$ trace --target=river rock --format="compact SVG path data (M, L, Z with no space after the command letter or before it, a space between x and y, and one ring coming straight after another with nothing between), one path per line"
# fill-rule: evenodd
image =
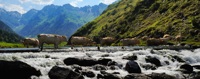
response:
M102 73L97 75L97 79L123 79L115 74L108 73L104 71L99 71Z
M146 69L147 70L156 70L157 69L156 65L152 64L141 64L141 67Z
M98 65L94 65L93 68L93 69L98 71L103 70L107 70L107 67L103 65L97 64Z
M129 55L122 57L122 59L131 60L137 60L137 55L133 54Z
M200 65L193 65L192 67L196 69L200 70Z
M144 74L139 74L133 73L135 74L129 74L124 77L124 79L151 79L151 78Z
M67 65L72 65L76 64L82 66L92 66L97 64L106 65L107 65L109 61L113 61L111 59L101 58L97 60L93 58L88 57L86 58L76 58L71 57L64 59L64 63Z
M136 62L132 60L133 61L128 61L125 66L125 70L126 70L130 73L141 73L141 69L137 62Z
M189 77L192 79L200 79L200 72L199 71L194 74L191 74L193 75Z
M178 79L176 77L163 73L153 73L148 75L150 76L148 77L151 77L153 79Z
M109 62L113 60L111 59L105 58L102 58L98 59L98 64L105 65L105 66L108 65Z
M98 62L96 59L88 58L74 58L70 57L65 59L64 58L64 63L67 65L72 65L76 64L82 66L92 66L99 63Z
M94 78L95 77L95 73L91 71L85 70L83 70L82 73L82 75L86 76L90 78Z
M25 63L21 61L10 61L0 60L0 79L28 79L32 76L34 75L36 76L40 76L41 74L42 73L38 70L37 70L33 67L32 67L26 63Z
M110 66L110 68L116 67L116 66L121 69L123 66L123 64L120 64L114 61L109 61L107 66Z
M176 55L175 55L173 56L172 56L175 61L176 59L176 61L184 63L186 61L184 59Z
M191 65L187 64L184 64L179 67L181 71L181 72L185 73L189 73L188 74L193 72L193 67Z
M53 67L52 68L49 72L48 75L50 79L84 79L84 78L80 73L74 72L72 69L68 68L67 68L55 66Z
M108 67L110 68L108 69L112 70L116 70L120 69L118 66L112 65Z
M162 66L160 60L155 57L147 56L145 59L145 61L156 65L157 67Z

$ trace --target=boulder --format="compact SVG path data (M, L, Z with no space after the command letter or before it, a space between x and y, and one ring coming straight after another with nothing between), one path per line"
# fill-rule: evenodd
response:
M79 73L72 71L72 69L61 67L56 66L52 67L53 68L49 71L48 75L50 79L84 79L84 77Z
M64 63L67 65L72 65L76 64L80 66L92 66L99 63L98 62L96 59L88 58L74 58L70 57L65 59L64 58Z
M33 67L29 65L28 64L21 61L10 61L0 60L0 76L1 74L0 78L2 79L6 78L7 79L28 79L32 76L34 75L36 76L40 76L41 74L42 73L38 70L37 70Z
M98 64L104 65L108 65L108 62L112 61L112 59L103 58L99 58L101 59L98 59Z
M89 57L85 58L76 58L70 57L65 59L64 58L64 63L67 65L74 65L75 64L81 66L92 66L97 64L106 65L107 65L109 61L113 61L111 59L101 58L97 60Z
M193 72L193 67L191 65L187 64L184 64L179 67L181 71L181 72L190 74L191 73Z
M129 61L126 63L125 70L126 70L130 73L141 73L141 69L137 62L133 61Z
M145 61L156 65L157 67L162 66L160 60L155 57L147 56L145 59Z

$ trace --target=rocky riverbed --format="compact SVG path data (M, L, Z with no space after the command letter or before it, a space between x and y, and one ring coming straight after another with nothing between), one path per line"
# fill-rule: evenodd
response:
M155 50L150 48L133 50L133 47L125 47L122 51L121 47L105 47L103 51L93 50L97 48L88 47L84 48L85 47L78 47L71 50L70 48L53 50L54 49L46 49L40 52L30 52L0 53L0 60L13 61L20 61L36 69L34 71L40 71L42 75L34 75L30 77L33 79L199 79L200 77L199 73L200 65L200 49L195 49L187 50L189 49L177 50L173 50L165 49ZM0 62L0 66L5 68L4 72L7 69L1 61ZM4 71L0 71L1 74ZM11 72L13 70L8 70ZM12 75L14 74L9 74Z

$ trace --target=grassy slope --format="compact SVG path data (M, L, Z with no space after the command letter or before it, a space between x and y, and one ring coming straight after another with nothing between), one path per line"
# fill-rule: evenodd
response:
M190 43L194 43L198 44L196 42L200 41L200 10L199 5L200 7L200 1L198 0L123 0L116 4L110 5L106 11L93 21L85 25L74 34L74 35L87 36L92 38L95 37L113 36L118 39L129 37L141 37L145 35L149 36L150 37L160 37L167 33L174 36L178 34L182 34L184 37L184 41Z
M27 48L21 43L10 43L4 42L0 42L0 48ZM49 44L48 46L48 44L44 44L44 47L48 47L53 48L55 46L53 44ZM59 43L59 47L66 47L66 43L68 42L64 42L60 44ZM28 46L31 48L33 46Z
M12 43L0 42L0 48L18 48L25 47L20 43Z

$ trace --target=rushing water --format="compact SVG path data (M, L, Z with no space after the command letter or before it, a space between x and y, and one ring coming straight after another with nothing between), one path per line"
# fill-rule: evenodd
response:
M47 49L42 52L37 52L9 53L0 53L0 60L19 60L25 62L34 67L38 69L42 72L42 76L41 76L37 79L49 79L48 74L49 70L54 66L57 65L62 66L66 66L63 61L65 58L70 57L85 57L89 56L97 59L102 58L103 55L105 58L109 58L121 64L125 65L128 60L122 59L124 56L128 56L133 54L137 55L137 58L139 58L135 61L139 63L139 65L150 64L145 61L145 57L148 56L155 57L159 59L162 65L163 66L159 67L155 70L145 70L147 69L141 67L142 71L142 73L149 74L153 72L162 73L164 72L165 73L176 76L178 78L182 78L182 76L178 70L177 72L178 66L183 63L181 63L177 61L172 61L170 57L170 56L174 55L178 56L182 58L186 61L186 63L193 65L200 65L200 49L188 50L177 50L179 51L173 50L164 49L162 50L142 49L138 50L129 50L133 48L129 47L123 50L122 51L120 47L104 47L104 50L100 51L94 50L92 50L97 48L91 47L86 47L84 48L78 47L73 50L72 50L69 48L62 49L56 50L51 50ZM119 70L114 70L120 72L120 76L124 76L128 74L128 72L122 69L117 69ZM99 73L99 71L91 70L94 71L95 73ZM110 70L109 70L106 72L114 72Z

